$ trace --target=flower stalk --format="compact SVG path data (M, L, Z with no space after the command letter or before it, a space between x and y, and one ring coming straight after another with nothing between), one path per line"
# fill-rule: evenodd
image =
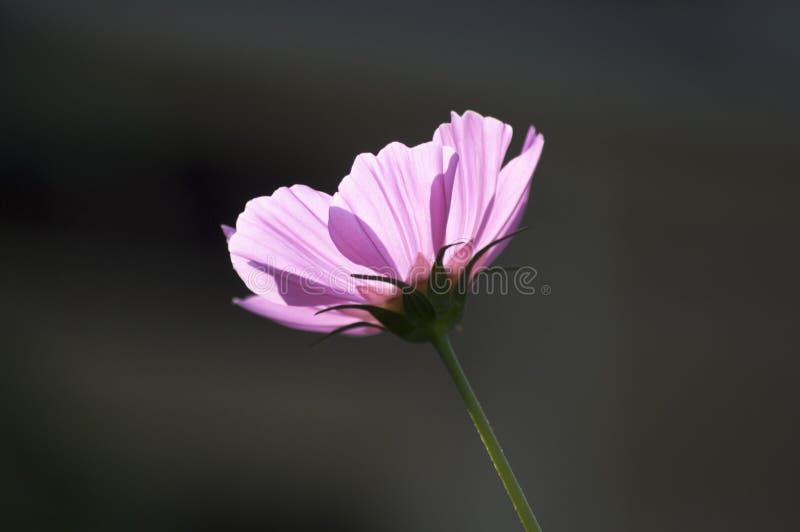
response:
M465 403L469 414L482 440L492 462L500 478L526 532L541 532L541 529L504 453L485 413L482 408L446 335L442 335L434 338L432 342L440 356Z

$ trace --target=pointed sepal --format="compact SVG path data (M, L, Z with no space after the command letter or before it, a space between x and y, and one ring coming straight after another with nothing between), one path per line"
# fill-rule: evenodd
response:
M377 320L389 331L405 339L412 339L415 335L415 325L403 314L378 306L363 304L342 304L320 310L315 314L319 314L335 310L362 310L368 312Z
M351 278L352 277L356 279L365 280L388 283L393 285L399 288L404 291L412 291L416 289L414 287L400 280L390 277L374 275L356 274L351 274Z
M517 230L491 242L476 252L466 266L461 272L459 276L458 287L458 292L461 297L465 297L471 277L472 271L478 262L490 249L498 244L511 238L528 229L524 227Z
M448 307L451 300L451 295L453 282L447 270L444 265L444 257L447 250L457 245L465 243L462 241L458 241L441 247L438 251L434 262L431 269L427 284L427 295L436 310L440 312Z
M433 306L426 296L413 286L394 278L374 275L355 274L351 274L352 278L389 283L401 289L404 314L415 326L424 326L430 322L435 318L436 312Z
M361 321L342 326L326 334L312 342L310 346L315 346L328 339L334 336L357 328L368 327L384 330L384 328L379 325L373 323Z

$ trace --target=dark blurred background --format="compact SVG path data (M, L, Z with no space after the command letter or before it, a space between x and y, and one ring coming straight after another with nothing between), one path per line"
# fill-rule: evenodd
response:
M473 109L509 121L517 132L510 153L518 152L525 127L533 122L548 138L524 223L533 229L513 242L500 262L535 266L550 295L477 296L453 341L546 531L798 530L798 262L800 13L795 2L644 5L636 2L415 3L109 2L0 2L1 224L3 246L0 471L2 529L62 531L492 531L521 529L454 389L431 347L406 345L392 337L338 338L309 349L313 335L280 328L229 303L247 291L231 268L219 223L233 223L247 199L298 182L333 192L357 153L377 150L390 141L423 142L453 110Z

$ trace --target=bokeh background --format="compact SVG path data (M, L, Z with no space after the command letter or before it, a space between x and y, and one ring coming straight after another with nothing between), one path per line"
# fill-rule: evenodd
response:
M313 335L284 329L232 306L231 298L247 292L230 265L219 223L233 223L247 199L298 182L333 192L357 153L377 150L390 141L423 142L453 110L473 109L510 121L517 133L510 153L519 151L523 129L533 122L548 138L524 223L533 229L512 242L501 262L534 265L550 295L478 296L453 341L546 531L798 530L798 252L800 16L796 2L657 3L580 1L439 3L106 1L52 1L0 2L2 291L0 487L2 529L60 531L514 531L520 528L449 379L432 349L383 336L359 340L339 338L309 349Z

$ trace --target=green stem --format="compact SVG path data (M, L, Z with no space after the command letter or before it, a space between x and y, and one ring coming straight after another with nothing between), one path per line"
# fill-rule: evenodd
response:
M443 335L434 339L432 342L440 356L458 389L466 405L470 416L481 438L524 528L528 532L541 532L541 529L525 496L504 454L497 438L459 362L447 336Z

